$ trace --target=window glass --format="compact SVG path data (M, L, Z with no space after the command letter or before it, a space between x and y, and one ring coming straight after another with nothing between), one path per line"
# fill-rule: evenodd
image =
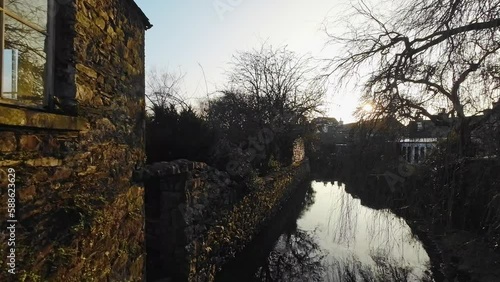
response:
M47 19L47 12L48 0L4 0L4 8L2 12L4 21L4 32L0 37L3 42L2 67L2 93L1 97L4 101L9 100L32 106L38 106L43 105L45 99L44 94L46 71Z
M44 79L46 56L44 49L46 36L13 19L5 15L4 53L3 72L3 84L4 98L14 99L29 104L39 104L43 103L44 97Z
M12 12L24 20L37 25L45 30L46 30L47 22L48 0L5 0L5 9Z

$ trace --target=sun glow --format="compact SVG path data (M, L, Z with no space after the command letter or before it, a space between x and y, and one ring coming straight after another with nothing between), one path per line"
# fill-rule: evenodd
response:
M364 104L366 105L363 105L362 109L363 111L368 113L372 112L374 108L373 109L373 105L369 104Z

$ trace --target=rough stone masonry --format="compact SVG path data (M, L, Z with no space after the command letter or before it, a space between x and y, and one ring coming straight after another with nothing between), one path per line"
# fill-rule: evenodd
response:
M146 166L137 176L145 181L146 197L146 230L148 254L147 260L148 270L148 281L159 281L168 277L174 281L205 282L214 281L216 273L251 241L278 211L291 195L296 191L298 184L307 179L310 171L309 162L305 155L304 143L302 139L296 139L293 144L293 164L256 181L254 189L243 194L237 192L239 184L232 180L227 172L220 171L203 163L181 160L156 163Z
M142 281L145 273L144 219L143 186L131 180L135 166L141 166L145 159L144 123L145 119L144 45L145 31L151 26L147 18L132 0L67 0L58 2L56 24L55 97L63 105L71 105L56 113L29 109L0 103L0 182L2 207L6 201L6 175L9 167L16 170L16 205L17 211L16 248L17 278L10 277L5 268L6 249L2 246L0 281ZM5 228L6 210L1 208L2 236L0 241L5 242Z

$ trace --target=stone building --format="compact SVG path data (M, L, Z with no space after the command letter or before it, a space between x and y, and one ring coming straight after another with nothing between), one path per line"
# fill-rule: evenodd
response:
M401 139L400 142L401 154L406 161L413 164L422 162L426 157L436 146L437 142L441 139L446 138L451 129L449 125L441 124L436 125L433 121L420 119L416 121L412 121L408 124L407 129L408 133L406 137Z
M400 141L401 154L405 160L411 163L419 163L423 161L436 146L439 141L446 139L455 126L458 124L458 118L448 115L443 109L440 113L436 115L434 121L420 119L409 123L407 127L407 136ZM500 108L497 103L493 103L492 108L484 110L482 114L467 117L467 121L472 129L471 136L473 148L473 154L478 157L496 157L500 149L498 140L500 140L499 130Z
M143 185L134 181L132 175L145 161L144 139L145 105L144 57L145 31L151 27L150 22L133 0L18 0L0 2L0 20L4 25L4 31L0 33L3 50L0 55L2 70L0 105L0 185L2 208L0 214L2 229L1 268L0 281L142 281L145 271L144 222Z

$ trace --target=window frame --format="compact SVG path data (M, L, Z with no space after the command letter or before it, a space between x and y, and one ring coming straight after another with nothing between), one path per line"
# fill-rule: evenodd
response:
M46 30L42 27L30 22L17 14L5 8L5 0L0 0L0 80L3 80L3 51L5 47L4 36L5 38L5 15L32 29L46 36L46 55L45 70L43 80L44 88L43 99L43 103L39 105L32 105L15 100L2 98L0 94L0 105L11 105L38 110L43 110L54 111L54 86L55 42L55 30L56 0L47 0L47 25ZM0 86L0 91L2 90Z

